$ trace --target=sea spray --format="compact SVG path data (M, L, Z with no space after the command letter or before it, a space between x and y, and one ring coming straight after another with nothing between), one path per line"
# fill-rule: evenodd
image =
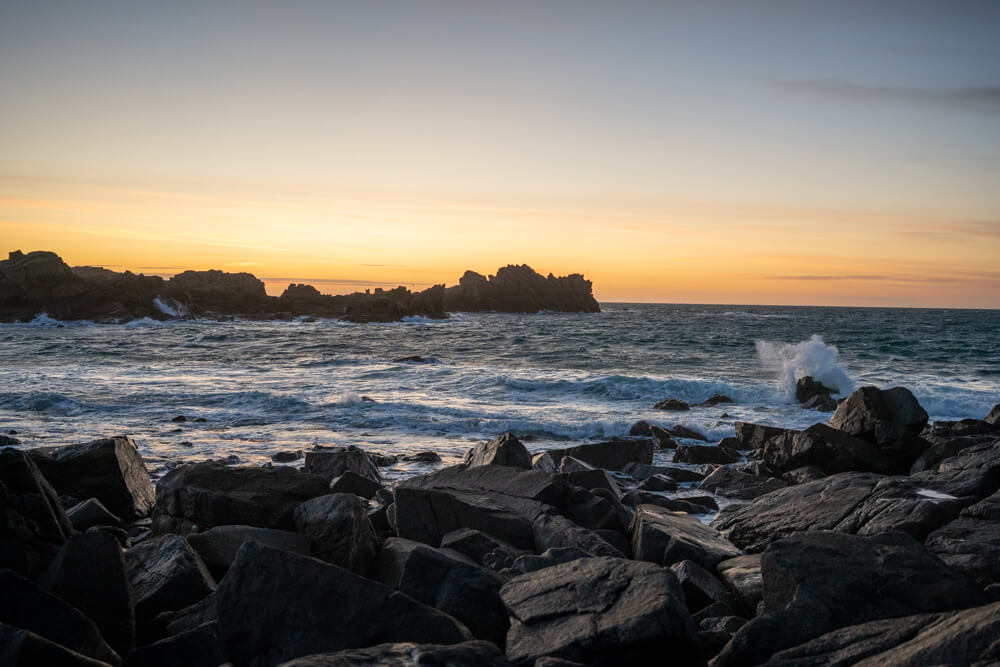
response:
M779 369L779 384L788 395L794 395L797 380L806 376L811 376L826 386L831 388L841 395L846 395L853 390L854 384L838 360L838 349L834 346L826 344L821 336L814 334L808 340L793 344L759 340L755 342L758 357L765 367Z

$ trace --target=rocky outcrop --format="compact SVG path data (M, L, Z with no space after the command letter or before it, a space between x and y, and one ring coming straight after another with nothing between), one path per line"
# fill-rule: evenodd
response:
M847 397L837 408L829 423L831 427L874 443L882 453L896 462L899 470L908 470L927 445L919 436L928 423L928 416L910 391L902 387L881 390L871 385L857 390Z
M460 279L458 285L444 290L444 308L448 312L465 311L533 312L545 310L567 312L599 312L600 308L592 293L592 284L579 273L557 278L551 273L545 278L526 265L509 265L499 269L496 274L486 277L468 270Z
M520 441L511 433L507 432L488 442L478 445L467 452L463 462L471 467L486 465L500 465L527 469L531 469L531 455Z

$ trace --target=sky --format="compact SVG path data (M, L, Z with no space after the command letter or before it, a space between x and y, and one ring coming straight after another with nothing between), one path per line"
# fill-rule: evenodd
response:
M0 0L0 251L51 249L71 263L168 275L188 268L253 272L276 294L290 282L311 282L325 292L341 293L372 286L454 284L466 268L488 274L509 263L526 263L544 274L585 273L600 301L1000 308L1000 2L762 0L477 2L453 0L135 2Z

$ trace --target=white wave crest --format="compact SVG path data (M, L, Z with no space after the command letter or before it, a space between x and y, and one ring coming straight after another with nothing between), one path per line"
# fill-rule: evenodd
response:
M794 395L797 380L805 376L811 376L826 386L835 390L840 395L846 395L854 389L854 383L838 360L839 350L834 346L826 344L821 336L814 334L808 340L793 344L759 340L755 342L758 357L765 368L772 368L779 371L779 381L783 390L790 395Z
M158 296L153 299L154 305L164 314L173 317L181 317L185 315L185 310L181 304L176 301L167 299L165 301Z

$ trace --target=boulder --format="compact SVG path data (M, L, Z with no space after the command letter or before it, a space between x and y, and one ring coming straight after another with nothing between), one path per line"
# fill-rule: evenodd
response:
M830 426L873 443L902 470L908 470L927 445L919 436L927 424L928 416L909 390L898 386L884 391L870 385L854 391L839 406L829 422Z
M334 494L343 493L349 493L367 499L373 498L382 486L377 482L365 476L356 473L352 471L346 471L331 481L329 488L329 492Z
M985 585L1000 582L1000 491L984 500L964 509L959 517L930 533L925 542L926 547L950 566Z
M651 437L651 425L644 420L640 420L631 426L629 432L629 436L647 437Z
M566 472L562 473L564 477L570 484L592 491L599 489L603 489L616 497L620 495L620 487L613 477L605 470L598 468L585 469L577 470L573 472Z
M156 619L156 626L162 629L161 636L172 636L195 629L202 625L219 620L214 592L195 603L176 611L162 612Z
M742 603L742 607L752 616L756 613L757 608L763 599L763 582L761 572L761 554L749 554L725 560L716 565L716 571L720 579Z
M42 665L49 667L106 667L110 664L114 665L121 664L116 660L112 663L92 659L49 640L30 631L2 623L0 623L0 664L12 667L34 667Z
M382 546L373 570L377 579L387 586L450 615L465 625L475 637L489 641L503 649L509 622L499 597L499 590L506 580L494 572L484 568L458 553L444 549L436 549L420 543L399 538L391 538Z
M96 498L90 498L76 504L66 512L67 516L72 524L74 529L78 531L84 531L93 526L122 526L122 520L113 514Z
M311 541L308 535L296 532L242 525L215 526L203 532L189 534L186 539L213 576L218 580L223 577L231 565L241 545L245 542L252 541L307 556L311 554Z
M689 404L681 400L674 398L667 398L656 403L653 407L655 409L671 411L688 411L690 408Z
M675 437L690 439L706 442L708 442L708 438L702 433L693 429L678 424L671 427L666 427L668 432Z
M500 436L488 442L479 445L469 450L465 456L464 462L471 467L486 465L499 465L527 469L531 468L531 455L521 442L511 432L506 432Z
M636 488L641 491L656 492L672 492L677 490L677 482L667 476L661 475L652 475L641 482Z
M830 388L824 385L810 376L805 376L797 380L795 394L797 402L805 404L814 399L829 399L833 393L837 393L835 389Z
M741 456L739 451L717 446L689 445L679 445L675 451L673 460L678 463L701 464L727 464L734 463L739 460Z
M817 395L802 403L802 408L824 412L834 412L839 405L839 401L828 396L821 396Z
M794 535L770 545L763 555L761 563L765 612L742 627L716 659L718 666L760 664L776 652L796 646L835 629L880 619L914 614L959 609L986 603L985 594L967 579L956 573L907 535L896 533L867 538L833 532Z
M445 549L450 549L464 555L479 564L483 564L487 555L497 550L506 551L512 556L511 560L524 551L481 531L463 528L448 533L442 537L440 546Z
M8 567L21 574L33 578L44 570L73 530L56 492L43 476L37 466L25 452L11 448L0 449L0 567Z
M992 425L996 426L1000 426L1000 404L995 404L988 414L984 419L984 421Z
M726 467L720 467L699 483L697 488L714 493L721 496L743 499L752 499L779 489L786 487L787 483L777 478L753 475Z
M996 664L1000 657L1000 602L957 612L938 614L924 614L879 620L847 627L827 633L793 648L778 652L765 664L769 667L786 667L859 664L870 665L978 665Z
M372 456L355 446L337 447L306 452L303 472L322 476L328 483L348 470L377 482L381 482L382 476Z
M510 667L510 663L494 643L478 640L449 645L431 644L397 643L380 644L372 647L312 655L294 659L284 663L279 667L369 667L376 664L382 667L422 667L426 666L469 667L475 666L490 667Z
M353 494L332 494L310 499L294 509L294 518L296 529L310 538L313 552L317 557L363 575L374 559L376 550L376 537L374 528L367 514L367 506L364 500Z
M7 653L12 647L4 644L13 640L12 629L18 628L62 647L67 651L75 652L102 663L120 664L119 656L105 641L94 622L73 606L60 598L44 591L31 582L6 569L0 569L0 589L3 593L0 597L0 624L6 631L0 638L0 664L46 665L48 662L8 662L6 658L17 653Z
M616 665L648 662L668 648L672 665L696 665L700 663L694 624L684 604L683 593L674 573L655 565L614 558L584 558L519 576L506 583L499 594L511 617L511 627L507 637L507 656L517 664L529 664L545 656L578 661L591 665Z
M554 547L546 550L540 554L526 554L519 556L510 566L500 570L500 574L509 579L524 574L537 571L584 558L593 557L588 552L578 547Z
M672 512L650 505L644 504L637 506L630 529L634 558L668 566L683 560L691 560L712 571L719 562L741 555L741 551L716 531L690 516Z
M70 446L37 448L29 452L46 478L59 493L80 498L96 498L112 513L127 520L148 516L155 502L155 493L148 472L133 440L125 435Z
M715 469L709 465L701 468L664 465L655 465L636 463L631 463L621 470L633 479L641 481L658 474L666 476L680 483L699 481L706 477L706 470L710 472Z
M988 473L996 477L1000 477L1000 438L991 442L980 443L962 450L957 454L944 460L938 465L937 470L941 472L968 470L980 470Z
M594 443L547 451L557 465L561 462L562 458L568 456L575 458L591 465L608 470L621 470L631 463L639 463L652 464L653 445L651 440L644 438L615 439L608 442Z
M543 514L535 520L532 527L534 536L535 551L541 553L551 548L570 547L577 547L592 556L625 557L620 551L593 531L581 527L565 517L558 515Z
M655 448L660 450L671 449L675 449L678 445L673 435L668 431L658 426L649 426L649 436Z
M734 425L735 429L736 437L743 445L742 449L758 449L763 447L764 443L774 437L783 435L791 430L762 424L737 421Z
M95 623L105 641L121 656L127 656L135 644L135 618L129 580L121 547L114 537L106 533L92 532L73 536L63 545L45 577L45 586L48 591L77 608Z
M200 600L216 589L215 581L195 552L184 538L174 535L165 535L144 541L125 552L125 559L132 592L137 627L150 626L157 615L165 611L179 610Z
M216 593L219 631L234 665L272 665L298 657L319 653L371 646L387 642L422 641L446 644L460 643L472 638L468 630L452 617L372 580L361 577L341 567L318 560L251 542L243 545Z
M977 435L949 437L931 435L925 439L931 444L916 460L910 468L910 473L915 473L927 470L936 470L943 461L956 456L965 449L980 445L987 445L996 439L996 435Z
M693 615L711 604L722 604L732 610L737 608L737 602L727 587L711 573L693 561L684 560L674 564L670 568L677 577L683 591L688 609Z
M791 431L766 441L761 449L764 462L777 473L782 473L806 466L812 466L829 473L856 471L874 472L882 474L906 474L913 462L901 462L887 455L873 443L823 424L815 424L800 432Z
M201 530L224 525L249 525L267 528L293 529L292 513L295 507L308 499L328 493L329 480L317 475L304 474L292 468L280 466L270 468L230 467L213 462L181 466L171 471L157 482L156 491L157 502L153 516L153 528L155 532L188 533L195 526Z
M668 497L639 489L634 489L622 497L622 503L633 508L643 504L656 506L674 512L681 512L694 515L710 513L718 508L711 508L705 505L688 502L686 498Z
M218 634L217 623L209 622L195 628L181 632L135 650L128 656L127 667L171 667L182 664L186 667L215 667L228 662L225 647Z
M735 403L734 399L726 395L720 394L715 394L698 404L697 407L712 407L721 404Z

